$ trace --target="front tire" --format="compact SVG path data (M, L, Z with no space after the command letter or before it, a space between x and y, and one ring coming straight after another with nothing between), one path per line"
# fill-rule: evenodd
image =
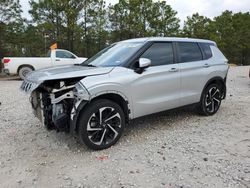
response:
M217 84L211 84L205 88L205 89L202 94L201 99L198 110L199 110L198 112L202 115L208 116L211 115L215 114L218 110L220 106L222 97L221 96L221 87Z
M125 126L125 118L124 113L121 107L117 104L112 101L104 99L100 99L94 101L87 106L81 113L77 124L78 128L78 135L80 142L86 144L90 149L98 150L105 149L113 145L118 141L122 134Z

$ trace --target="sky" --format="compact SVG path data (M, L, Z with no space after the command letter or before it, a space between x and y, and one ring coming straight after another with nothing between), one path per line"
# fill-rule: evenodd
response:
M207 17L212 18L219 15L224 11L226 10L230 10L234 12L250 12L250 0L167 0L167 4L171 5L171 6L174 10L178 12L177 16L181 21L181 25L183 25L184 21L185 20L187 16L191 16L193 13L197 13L197 12L202 15ZM30 9L29 5L28 0L20 0L20 2L22 6L23 12L23 16L29 19L30 17L28 13L29 7ZM112 3L110 4L115 4L120 0L106 0L107 4Z

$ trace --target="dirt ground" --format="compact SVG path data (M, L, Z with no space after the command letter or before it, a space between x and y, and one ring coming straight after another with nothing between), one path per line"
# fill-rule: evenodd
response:
M248 76L249 67L236 67L230 68L228 79L228 89L227 98L223 103L218 113L210 117L203 117L198 115L190 108L165 112L132 121L126 129L124 134L120 140L114 147L101 151L92 151L81 145L69 134L45 130L39 122L33 115L27 96L19 91L21 80L0 81L0 187L70 187L74 188L89 187L150 187L181 188L230 187L235 188L250 187L250 80Z

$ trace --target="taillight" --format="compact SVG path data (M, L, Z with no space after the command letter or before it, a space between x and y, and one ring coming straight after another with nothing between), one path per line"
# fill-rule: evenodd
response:
M6 64L10 62L10 59L6 58L4 58L3 61L4 64Z

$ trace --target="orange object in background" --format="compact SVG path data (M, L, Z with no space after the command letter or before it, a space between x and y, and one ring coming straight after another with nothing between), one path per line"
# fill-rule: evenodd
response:
M51 51L52 50L57 49L57 43L54 43L54 44L50 46Z

